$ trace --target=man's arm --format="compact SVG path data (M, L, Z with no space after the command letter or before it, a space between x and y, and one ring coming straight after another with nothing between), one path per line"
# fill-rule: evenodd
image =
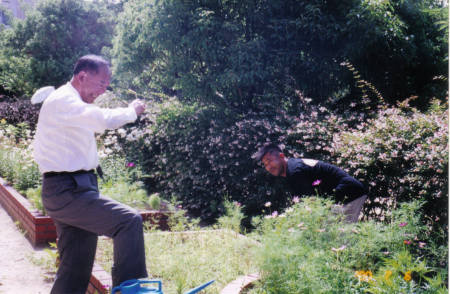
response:
M137 116L143 113L145 109L145 104L139 100L135 100L130 103L128 107L110 109L102 108L92 104L88 104L81 101L71 100L70 103L58 105L59 110L53 113L59 121L59 123L72 127L77 127L90 130L97 133L101 133L108 129L116 129L128 123L134 122L137 118Z

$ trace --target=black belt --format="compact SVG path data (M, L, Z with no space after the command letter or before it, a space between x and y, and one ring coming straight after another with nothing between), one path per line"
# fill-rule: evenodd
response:
M69 175L82 174L89 173L93 173L96 171L93 169L91 170L79 170L71 172L64 171L58 172L52 172L54 171L44 173L43 176L44 178L55 177L53 176Z
M46 178L63 175L86 174L84 173L93 173L96 171L99 177L103 180L103 172L100 165L94 170L95 169L89 170L79 170L71 172L66 171L56 172L50 171L52 172L47 172L43 174L43 177Z

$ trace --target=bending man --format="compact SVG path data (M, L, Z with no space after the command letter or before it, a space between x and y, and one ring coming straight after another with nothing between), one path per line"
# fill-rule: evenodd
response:
M297 195L314 195L318 190L320 193L333 194L336 196L336 200L348 204L343 207L343 212L347 215L346 219L350 222L357 222L360 212L367 197L365 188L362 183L350 176L343 170L333 165L312 159L296 158L286 158L280 147L274 144L266 144L254 156L256 160L261 160L268 172L274 176L280 176L286 178L293 193Z

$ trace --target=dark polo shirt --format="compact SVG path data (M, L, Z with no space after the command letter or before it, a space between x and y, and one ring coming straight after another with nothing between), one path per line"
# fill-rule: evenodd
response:
M286 177L294 195L316 195L316 190L321 194L325 193L335 195L337 200L347 202L366 194L366 190L363 184L349 175L341 169L333 165L319 161L313 166L305 164L303 160L299 158L288 159L287 166ZM316 186L313 186L313 182L320 180L320 184Z

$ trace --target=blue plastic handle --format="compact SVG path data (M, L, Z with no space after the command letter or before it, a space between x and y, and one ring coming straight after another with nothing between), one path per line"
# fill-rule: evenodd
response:
M192 289L187 292L183 293L186 294L193 294L198 292L202 290L206 287L214 282L216 280L212 280L204 284Z
M162 282L159 280L138 280L134 279L132 280L128 280L122 283L118 286L113 288L111 294L113 294L117 292L134 293L138 294L141 293L148 293L163 294L162 289ZM144 287L140 287L141 284L157 284L157 288L151 287L152 288Z
M158 294L163 294L162 289L162 282L159 280L140 280L134 279L132 280L128 280L122 283L118 286L113 288L111 294L119 292L124 293L134 293L138 294L142 293L142 294L146 293L153 294L151 293ZM199 292L215 281L216 280L212 280L208 282L190 290L189 290L183 294L194 294ZM156 288L140 287L141 284L156 284L159 286Z

